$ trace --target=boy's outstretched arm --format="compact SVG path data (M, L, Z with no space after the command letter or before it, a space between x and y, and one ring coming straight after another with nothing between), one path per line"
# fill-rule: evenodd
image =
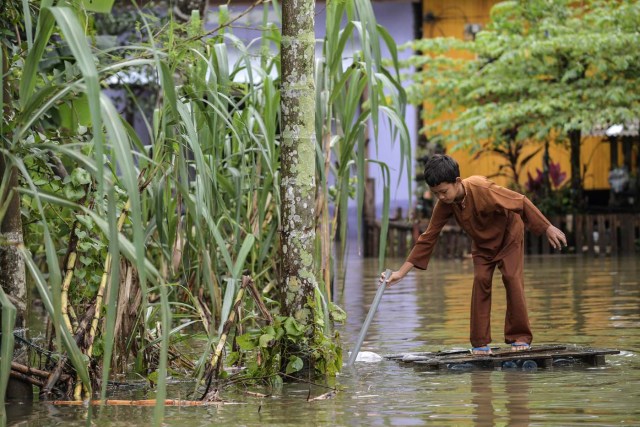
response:
M564 246L567 247L567 242L565 234L559 229L552 225L550 225L546 230L546 235L551 246L555 249L560 249Z
M389 287L397 283L406 276L406 274L415 266L409 262L405 262L398 271L393 271L388 279L387 284ZM379 280L381 285L385 280L385 275L383 271Z

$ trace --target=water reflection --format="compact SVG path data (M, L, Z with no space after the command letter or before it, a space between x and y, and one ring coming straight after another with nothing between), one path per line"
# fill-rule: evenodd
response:
M627 335L630 329L640 327L640 263L636 257L600 258L561 256L528 257L525 262L525 287L535 343L550 343L554 342L629 348L629 339L613 339L618 335ZM434 260L428 271L413 273L385 294L363 350L375 351L382 346L387 351L398 352L426 345L468 347L469 317L469 304L473 273L471 260ZM376 289L375 277L379 272L374 260L354 260L349 265L346 288L339 303L347 307L350 318L344 333L349 337L355 336L365 316ZM494 344L502 344L502 328L505 309L505 291L498 271L494 279L492 317L491 321ZM403 260L390 260L389 265L399 265ZM633 348L639 350L637 338Z
M362 425L381 426L394 425L509 426L590 424L595 425L640 425L640 263L637 257L603 258L560 256L542 256L525 258L525 286L535 344L574 344L625 350L618 356L607 356L607 366L595 368L580 366L546 369L529 372L514 370L457 372L436 372L416 369L385 360L379 363L356 363L353 368L344 370L336 379L340 391L333 400L306 402L307 395L318 396L327 389L303 383L286 385L281 395L260 399L229 392L224 397L237 405L202 408L167 408L165 424L184 427L213 425ZM428 271L412 274L385 294L361 350L383 354L416 351L469 348L469 304L473 272L471 260L434 260ZM345 349L349 349L357 336L376 291L379 268L375 260L365 260L353 257L348 262L345 286L336 290L337 302L347 309L348 322L339 328ZM86 425L86 408L53 407L39 402L31 406L11 407L10 425ZM98 408L93 418L95 425L147 425L152 418L152 408L120 408ZM505 298L500 276L496 272L492 313L493 345L501 345ZM185 385L175 384L168 390L171 396L185 395ZM388 266L399 266L403 260L389 260ZM153 398L153 392L147 390L142 397Z
M527 426L530 422L530 413L528 396L530 391L529 384L529 373L510 373L506 375L498 375L493 372L470 372L472 403L474 410L474 420L477 424L490 426L505 422L510 426Z

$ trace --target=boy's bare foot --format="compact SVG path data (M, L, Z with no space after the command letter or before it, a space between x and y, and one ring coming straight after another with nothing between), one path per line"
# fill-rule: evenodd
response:
M476 347L475 347L471 349L471 353L475 355L487 355L492 354L491 348L487 345L486 346Z
M527 343L519 342L515 342L511 344L511 351L517 352L518 351L523 351L528 350L530 349L530 345Z

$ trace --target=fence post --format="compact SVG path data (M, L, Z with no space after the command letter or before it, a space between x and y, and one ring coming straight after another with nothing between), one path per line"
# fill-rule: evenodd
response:
M378 228L376 225L375 198L375 178L367 178L366 181L365 188L363 212L362 225L362 230L364 254L369 257L377 255L376 237L379 232Z
M584 240L584 215L580 214L575 214L573 219L574 223L574 232L575 238L576 254L581 254L583 250Z
M605 217L604 215L597 215L597 230L599 238L598 244L599 244L598 254L602 255L606 255L607 251L607 244L609 239L607 237Z

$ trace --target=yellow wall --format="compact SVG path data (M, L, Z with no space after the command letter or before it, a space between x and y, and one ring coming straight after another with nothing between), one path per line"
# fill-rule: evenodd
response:
M464 27L466 23L479 23L484 27L489 20L490 9L499 0L423 0L423 15L430 12L438 18L435 23L423 23L423 37L449 37L464 38ZM586 173L583 178L585 190L600 189L609 189L608 174L610 166L609 144L600 137L583 138L581 153L581 165L587 165ZM472 156L462 150L450 154L459 162L462 176L477 175L491 176L497 172L500 164L505 163L500 157L488 154L477 160L473 160ZM570 180L570 155L568 146L552 144L550 151L551 161L561 163L561 170L567 173L567 180ZM535 178L535 168L542 169L542 152L528 163L528 167L521 173L520 184L525 185L528 169ZM502 185L509 185L508 179L495 177L495 181ZM534 145L530 152L540 145ZM452 55L459 56L460 52Z

